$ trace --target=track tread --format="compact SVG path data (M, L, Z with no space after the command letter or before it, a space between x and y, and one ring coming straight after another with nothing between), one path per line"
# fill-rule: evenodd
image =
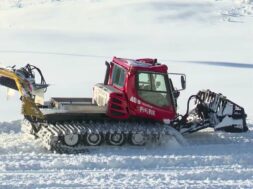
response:
M103 135L102 137L106 137L110 132L110 134L117 133L123 133L129 138L131 134L141 133L145 135L149 140L156 138L160 138L167 135L172 136L179 139L179 143L183 138L179 132L171 127L172 126L156 123L148 123L116 122L94 122L92 121L88 122L84 122L54 123L56 124L48 123L32 123L27 120L24 120L23 125L25 126L29 126L29 124L41 125L41 130L35 134L42 142L43 146L49 150L54 151L58 153L79 153L88 152L89 146L84 145L84 143L80 143L79 145L72 147L66 145L62 140L65 135L72 134L78 134L82 139L88 134L95 133L99 133Z

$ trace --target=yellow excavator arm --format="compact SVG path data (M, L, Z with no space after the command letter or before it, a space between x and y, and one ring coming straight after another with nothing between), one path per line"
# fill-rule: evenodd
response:
M0 76L2 79L3 81L3 78L6 80L15 82L17 89L21 96L23 96L25 91L27 91L27 87L23 79L22 79L15 73L11 70L4 68L0 68ZM7 87L7 86L2 83L0 84Z
M22 113L25 117L29 116L31 117L35 117L38 119L44 119L44 116L38 107L35 102L35 97L33 94L33 84L29 81L30 80L24 76L27 74L22 74L22 71L25 72L25 67L21 69L17 70L13 68L1 68L0 66L0 85L4 86L8 88L11 88L18 91L21 97L22 105Z

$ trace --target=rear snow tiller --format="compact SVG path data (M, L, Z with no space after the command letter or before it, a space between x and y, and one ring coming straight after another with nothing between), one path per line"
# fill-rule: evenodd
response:
M145 145L148 142L160 141L165 136L172 136L180 143L184 142L182 135L200 130L211 126L215 131L236 132L244 132L248 130L246 122L246 115L244 109L221 94L218 94L208 90L199 91L196 95L192 95L188 101L186 115L179 115L177 112L177 100L180 94L180 91L186 89L186 75L177 73L181 79L181 89L175 89L166 64L157 63L157 59L140 59L134 60L114 57L110 63L106 61L106 70L104 83L98 83L93 88L93 94L92 98L51 98L51 100L44 102L44 94L48 86L39 68L28 64L24 68L16 69L15 67L7 68L0 68L0 85L19 91L22 102L22 112L24 116L24 120L22 124L22 130L34 135L41 140L43 144L47 149L59 152L68 153L77 152L90 146L98 146L104 143L116 146L120 146L126 143L139 146ZM40 83L35 83L35 76L40 76ZM195 103L193 110L190 110L190 104Z

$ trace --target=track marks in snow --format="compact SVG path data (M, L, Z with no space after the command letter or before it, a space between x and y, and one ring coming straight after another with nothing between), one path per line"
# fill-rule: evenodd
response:
M111 148L108 146L91 150L90 154L79 154L75 155L57 154L49 153L38 147L35 141L30 139L18 132L19 125L14 126L8 125L17 133L5 129L0 131L0 143L8 146L4 149L7 151L0 150L0 188L43 188L52 187L61 188L65 187L88 188L184 188L220 188L231 188L235 187L250 188L253 186L253 167L252 152L253 137L252 132L253 128L251 122L249 123L251 132L235 134L227 133L214 133L210 130L204 130L186 137L190 145L188 146L163 145L159 146L135 147L121 147Z
M166 188L170 185L170 188L180 188L188 187L192 188L208 186L209 188L217 186L225 188L240 186L243 187L249 187L253 185L252 176L253 170L252 166L244 166L237 164L232 165L227 155L219 157L205 156L190 156L162 155L158 154L155 156L146 157L150 164L149 168L140 166L133 168L129 166L125 167L114 167L115 157L109 157L103 154L95 155L64 155L50 154L46 155L40 154L23 154L18 156L16 155L8 157L9 161L8 165L0 171L0 186L5 187L24 187L28 188L39 187L64 187L105 188L159 188L157 187ZM129 159L142 159L142 156L130 156L126 154L116 156L118 161L132 163ZM100 162L107 166L100 167L96 166ZM56 168L55 163L49 162L59 162ZM106 161L111 158L113 161ZM227 164L223 165L226 160ZM163 163L160 162L163 158ZM109 165L105 163L110 162Z

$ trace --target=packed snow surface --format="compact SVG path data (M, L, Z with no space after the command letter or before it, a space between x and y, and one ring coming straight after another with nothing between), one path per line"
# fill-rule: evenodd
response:
M168 65L169 72L176 72L187 73L187 89L181 92L179 99L179 113L184 113L188 97L201 89L210 89L216 92L220 92L243 107L247 113L250 132L235 134L217 132L207 129L185 137L189 145L180 145L171 139L159 145L148 145L144 147L115 147L91 148L89 153L72 155L56 154L47 151L40 146L40 142L20 131L20 121L11 121L23 118L20 114L20 103L18 94L6 101L6 91L5 87L0 88L0 188L186 188L253 188L253 128L252 124L253 116L252 95L253 84L252 80L253 66L253 0L247 0L138 0L128 0L124 1L112 0L0 0L0 65L9 66L15 65L19 67L29 63L39 67L50 85L45 97L60 96L85 97L92 95L92 86L96 83L103 81L105 68L104 61L110 61L113 56L129 58L155 58Z
M90 149L89 153L72 155L54 154L46 151L40 146L39 142L30 137L20 133L18 122L11 123L2 123L0 134L0 188L45 188L52 187L63 188L67 187L74 188L179 188L251 188L253 185L253 162L252 158L253 154L252 148L253 142L253 128L251 124L250 129L252 131L243 134L215 133L210 130L205 130L195 134L185 137L189 145L181 146L176 143L169 140L159 145L149 145L145 147L133 147L129 146L119 147L114 147L106 146Z

